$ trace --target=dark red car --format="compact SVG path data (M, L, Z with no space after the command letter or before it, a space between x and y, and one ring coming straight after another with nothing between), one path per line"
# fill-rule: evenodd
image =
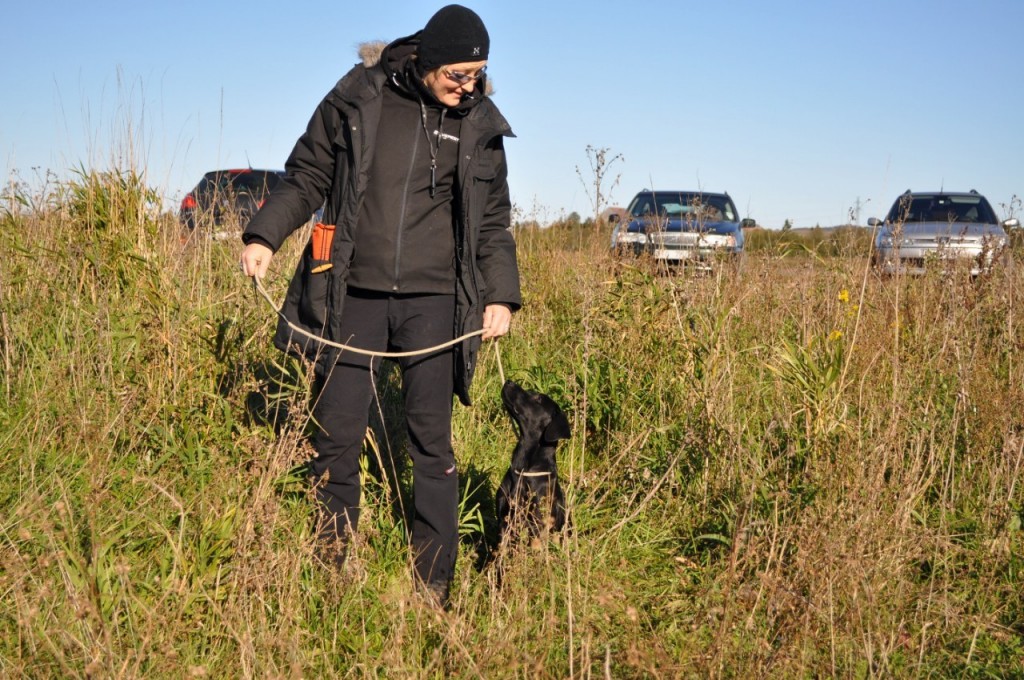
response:
M218 170L206 173L200 181L183 199L179 211L179 219L190 231L202 226L216 236L219 232L242 230L265 201L270 192L279 184L284 176L284 170L249 169Z

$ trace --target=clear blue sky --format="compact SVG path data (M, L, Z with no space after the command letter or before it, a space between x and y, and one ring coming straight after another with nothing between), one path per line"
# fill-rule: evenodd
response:
M481 14L491 34L490 76L496 88L494 97L518 136L507 143L513 199L521 217L549 221L574 210L585 217L593 212L576 168L589 175L586 146L603 147L625 158L611 170L622 177L611 198L623 205L642 187L729 191L744 214L776 229L788 218L796 227L843 223L859 199L862 221L882 214L903 190L975 189L987 195L1000 214L1013 195L1024 196L1024 0L757 1L712 2L476 0L465 3ZM46 168L65 176L69 168L136 164L174 206L205 171L222 167L281 167L318 101L354 62L358 42L404 36L417 31L443 2L392 0L388 2L130 2L119 0L33 2L13 0L4 7L0 69L0 144L4 173L37 184Z

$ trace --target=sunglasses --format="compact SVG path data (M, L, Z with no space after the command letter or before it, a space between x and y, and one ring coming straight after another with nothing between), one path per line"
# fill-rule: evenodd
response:
M477 81L485 74L486 66L479 69L474 75L449 70L445 68L441 69L442 74L447 78L461 86Z

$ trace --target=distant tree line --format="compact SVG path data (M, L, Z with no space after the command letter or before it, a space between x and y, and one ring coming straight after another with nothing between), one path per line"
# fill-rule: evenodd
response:
M864 227L846 226L827 228L816 226L810 229L795 229L785 227L781 230L753 229L745 232L745 251L750 252L762 251L783 255L798 255L806 253L815 253L822 256L870 256L872 230Z

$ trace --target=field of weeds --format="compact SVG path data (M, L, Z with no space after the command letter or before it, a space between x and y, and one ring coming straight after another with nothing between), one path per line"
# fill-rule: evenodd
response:
M311 504L301 470L308 456L307 369L272 349L273 313L238 271L236 243L187 240L134 173L87 173L34 198L12 190L0 216L0 669L2 677L611 677L1018 677L1024 674L1024 489L1024 328L1021 323L1024 266L973 280L962 274L880 280L857 255L750 253L742 267L704 276L659 273L642 262L616 262L606 253L607 235L555 229L518 231L525 303L499 352L505 375L553 397L569 412L575 435L559 451L571 518L570 532L505 554L501 582L488 562L495 540L493 493L508 464L515 433L499 402L499 355L485 346L470 408L456 407L463 545L450 613L437 612L413 594L405 535L410 476L397 423L400 415L392 372L380 378L381 408L367 442L364 513L355 552L340 575L318 565L310 540ZM266 283L279 300L297 255L295 238Z

